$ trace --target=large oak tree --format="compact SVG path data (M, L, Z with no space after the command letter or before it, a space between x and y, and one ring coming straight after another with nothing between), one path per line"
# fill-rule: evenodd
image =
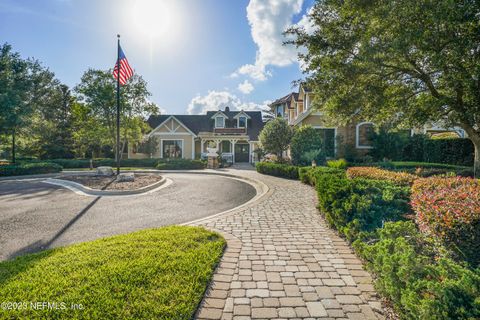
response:
M380 123L410 126L420 126L432 122L447 126L459 126L465 130L475 147L475 172L480 171L480 1L473 0L318 0L310 14L313 27L307 32L302 28L294 28L286 32L295 37L292 43L307 50L301 56L306 68L309 84L316 94L315 105L331 115L345 120L358 116Z

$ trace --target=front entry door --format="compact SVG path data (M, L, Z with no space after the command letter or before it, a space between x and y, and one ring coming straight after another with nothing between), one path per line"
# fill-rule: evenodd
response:
M250 149L249 144L235 144L235 162L249 162L249 153Z

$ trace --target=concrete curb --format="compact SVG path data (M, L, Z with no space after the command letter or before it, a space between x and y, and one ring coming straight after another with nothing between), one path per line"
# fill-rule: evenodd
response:
M78 194L84 195L95 196L117 196L138 195L147 193L154 190L160 189L160 187L165 187L171 184L172 182L171 180L164 177L159 181L150 185L134 190L102 190L94 189L87 187L75 182L66 180L53 178L49 178L41 182L64 187Z

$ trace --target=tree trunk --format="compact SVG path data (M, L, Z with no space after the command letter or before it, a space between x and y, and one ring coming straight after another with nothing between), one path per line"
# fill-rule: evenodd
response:
M475 151L474 152L474 177L476 178L480 177L480 139L472 139L472 143L473 141Z
M475 178L480 177L480 132L469 125L464 123L461 127L467 132L468 136L468 137L472 142L474 146L474 176Z
M16 148L15 135L16 133L14 128L12 131L12 163L16 163Z

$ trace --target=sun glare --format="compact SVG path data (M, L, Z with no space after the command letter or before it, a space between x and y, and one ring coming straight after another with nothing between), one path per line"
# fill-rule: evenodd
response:
M157 42L157 40L164 42L170 43L175 40L181 27L181 20L180 9L175 0L138 0L133 3L132 12L135 26L138 32L150 40Z

